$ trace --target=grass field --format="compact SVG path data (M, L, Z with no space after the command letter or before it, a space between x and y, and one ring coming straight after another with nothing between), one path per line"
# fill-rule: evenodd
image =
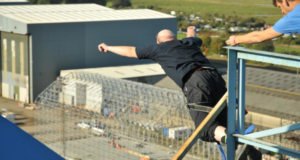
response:
M271 0L236 0L232 1L216 0L131 0L133 6L141 6L150 5L160 7L164 9L170 10L181 11L189 13L209 13L213 14L216 13L227 16L231 15L235 15L243 17L260 17L268 23L272 24L274 23L283 16L279 8L274 7Z
M274 52L280 53L289 52L289 51L292 52L294 51L300 53L300 46L298 45L292 45L288 46L290 45L275 44L275 48Z

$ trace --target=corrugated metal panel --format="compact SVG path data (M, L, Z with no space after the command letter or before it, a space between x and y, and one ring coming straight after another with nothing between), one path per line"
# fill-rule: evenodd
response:
M21 90L19 91L20 97L19 95L20 99L19 100L23 102L29 102L28 93L29 93L28 88L19 87L21 88L18 88Z
M26 0L0 0L0 3L14 3L25 2L29 2Z
M29 2L26 0L0 0L0 2Z
M76 12L78 11L70 12L45 12L37 13L39 12L27 13L22 13L4 14L3 17L5 17L29 24L46 23L58 23L63 22L61 23L74 22L79 22L102 21L114 21L131 20L150 19L173 18L174 18L174 16L147 9L137 9L133 10L132 9L128 10L119 10L93 11L95 10L90 11L86 11Z
M7 98L11 98L9 96L9 85L6 83L2 83L2 96Z
M2 62L3 66L4 76L2 77L7 78L7 39L3 39L3 48L2 46L3 50L3 61Z
M18 101L19 99L20 101L20 97L18 96L20 96L19 92L20 90L18 86L14 86L14 99Z
M2 48L1 54L2 58L1 60L3 65L2 76L3 74L1 81L3 97L19 100L28 100L28 35L22 35L10 33L2 32L1 35L2 43ZM22 96L21 92L22 90Z
M25 5L7 6L0 6L0 14L8 14L27 13L45 13L64 12L74 12L93 11L97 11L110 10L114 10L100 5L94 4L70 4L62 5L58 4L56 5L29 5L23 6Z
M16 66L15 62L16 56L16 49L15 42L13 39L11 42L11 49L12 59L11 57L12 62L11 62L12 64L12 68L13 80L16 80Z
M20 69L21 81L20 79L21 83L25 84L23 83L25 83L24 68L25 68L24 65L24 42L20 42Z

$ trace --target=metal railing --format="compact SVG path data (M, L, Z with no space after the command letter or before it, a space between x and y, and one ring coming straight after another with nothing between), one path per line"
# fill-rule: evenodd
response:
M245 127L245 80L245 72L246 60L248 60L267 63L291 67L300 68L300 57L298 56L287 55L269 52L247 49L240 47L226 47L228 50L228 127L227 152L227 156L228 160L235 160L235 143L238 142L244 143L264 149L274 152L282 154L289 155L296 158L300 158L300 152L296 150L291 149L274 144L262 141L258 139L264 137L284 133L291 131L300 129L300 123L290 125L281 127L258 132L246 135L244 135ZM236 107L238 104L238 115L236 118ZM237 123L238 133L236 133L236 125ZM239 98L237 103L236 98ZM300 107L300 106L293 106L296 107Z

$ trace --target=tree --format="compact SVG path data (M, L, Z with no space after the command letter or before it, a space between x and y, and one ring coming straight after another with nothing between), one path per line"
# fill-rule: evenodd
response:
M61 4L63 0L49 0L49 4Z
M183 21L182 20L181 27L186 28L187 28L191 25L187 22L189 21Z
M222 39L228 39L230 35L229 35L227 31L225 31L221 33L220 36Z
M210 44L211 47L210 47L212 51L216 54L226 54L226 51L223 47L225 44L224 40L223 42L221 38L213 38L211 42L211 46Z
M203 54L207 56L209 53L209 48L204 46L201 46L201 50L203 53Z
M211 20L209 24L212 28L215 28L216 27L216 23L215 20Z
M66 0L66 4L82 3L94 3L105 6L106 4L106 0Z
M201 45L208 48L209 48L212 40L210 36L204 36L202 39L203 44Z
M155 7L152 5L147 4L146 3L145 8L149 9L153 9Z
M265 25L265 21L261 19L256 19L252 24L253 27L263 27Z
M191 25L194 26L199 26L200 22L201 21L197 21L195 20L191 22Z
M94 3L105 6L106 4L106 0L81 0L81 3Z
M298 44L299 46L300 42L300 37L298 36L295 40L295 44Z
M181 15L177 14L176 17L178 22L182 20L183 20L183 19Z
M270 40L268 41L267 41L260 43L257 44L253 44L250 48L258 50L268 51L273 52L275 48L272 41Z
M282 40L283 44L289 44L293 41L293 37L291 36L287 36L289 37L283 38L283 42Z
M112 0L113 3L112 7L116 8L125 7L130 7L132 5L130 1L131 0Z
M29 0L30 4L37 4L38 0Z
M49 4L49 0L38 0L37 3L38 4Z

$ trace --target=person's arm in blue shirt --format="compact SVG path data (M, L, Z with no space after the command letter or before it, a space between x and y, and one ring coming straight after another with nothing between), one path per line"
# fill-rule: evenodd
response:
M246 44L259 43L268 40L278 37L282 35L282 33L280 33L274 30L273 27L271 27L267 29L262 31L254 31L244 35L232 36L230 36L228 40L226 42L227 45L233 46L239 44L239 43Z
M104 43L103 43L98 46L99 51L104 52L112 52L119 55L133 58L138 58L136 52L136 47L130 46L109 46Z

